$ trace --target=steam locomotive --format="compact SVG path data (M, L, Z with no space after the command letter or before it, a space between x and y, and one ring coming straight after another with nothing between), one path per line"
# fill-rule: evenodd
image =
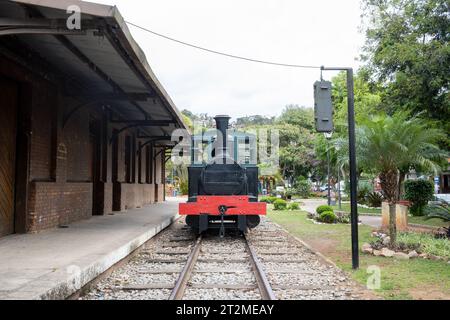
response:
M221 115L215 117L216 130L199 135L192 135L191 154L191 164L188 168L188 202L179 204L179 213L186 216L186 224L192 228L198 234L210 229L219 229L220 236L224 236L225 230L230 229L238 230L244 233L249 229L256 228L260 222L260 215L266 215L266 204L258 202L258 169L257 164L256 137L253 135L229 129L229 116Z

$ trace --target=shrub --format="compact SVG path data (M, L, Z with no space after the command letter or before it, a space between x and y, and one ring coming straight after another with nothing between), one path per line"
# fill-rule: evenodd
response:
M289 204L288 209L291 210L299 210L300 208L299 204L295 202L293 202Z
M383 197L380 193L376 192L372 192L367 195L366 198L368 206L374 208L378 208L382 206Z
M441 202L432 204L425 207L424 209L424 213L425 213L427 217L426 218L427 220L435 218L440 219L446 222L450 222L450 208L449 204L445 201L442 200ZM446 228L445 227L442 229L446 230L446 237L450 239L450 226Z
M334 213L333 211L325 211L320 214L319 220L322 222L331 224L336 222L337 221L337 217Z
M434 194L434 187L433 183L427 180L420 179L418 180L411 180L405 181L404 186L405 190L405 194L404 198L412 203L410 210L411 214L415 216L423 216L424 214L423 210L429 201L433 200Z
M289 200L291 200L294 195L294 191L296 190L289 188L291 189L287 189L285 193L286 198Z
M450 222L450 208L449 204L445 201L441 201L438 203L430 204L424 208L424 212L427 216L427 219L431 219L435 218L440 219L447 222Z
M274 210L282 211L287 209L287 202L285 200L281 199L277 199L274 203Z
M327 211L335 213L334 212L334 211L332 207L327 205L321 205L323 206L319 206L316 210L316 211L319 215L322 214L322 213Z
M361 181L358 186L357 199L359 204L367 204L367 198L370 193L371 193L373 188L365 181Z
M272 204L279 198L271 196L265 196L267 197L263 197L258 201L263 202L265 202L271 204Z
M350 223L350 214L346 212L336 211L338 212L335 212L337 218L336 222L339 223L346 224Z
M189 190L189 186L187 181L181 181L179 186L180 190L180 193L183 195L188 195Z
M450 241L447 239L436 239L432 234L422 233L400 233L397 240L400 245L409 246L415 245L420 247L419 251L429 254L434 255L441 257L445 259L450 259Z
M303 178L300 178L294 183L295 193L299 195L302 198L309 198L311 195L311 183Z
M262 202L269 203L269 200L267 196L263 196L265 197L261 197L259 200L259 202Z

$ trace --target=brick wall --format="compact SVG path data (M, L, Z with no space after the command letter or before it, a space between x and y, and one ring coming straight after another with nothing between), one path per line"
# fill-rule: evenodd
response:
M67 169L66 173L68 181L86 182L91 180L90 171L90 167L91 165L89 156L90 156L89 147L89 113L87 109L81 109L72 116L62 132L62 139L67 149Z
M27 156L29 158L28 179L25 183L29 185L28 194L17 194L18 198L23 196L24 202L28 201L25 230L32 232L53 228L91 217L93 213L106 214L116 210L132 209L163 201L164 189L162 174L163 166L162 159L163 155L158 156L155 164L151 160L152 182L159 184L155 195L155 184L146 184L146 156L143 152L141 159L141 169L139 172L139 157L134 158L135 173L134 184L125 183L125 135L133 136L136 132L132 130L120 134L118 141L117 180L112 182L112 159L113 149L111 145L103 146L107 158L104 165L108 173L95 185L97 206L94 210L90 147L90 131L89 124L92 117L100 120L104 119L101 109L92 106L78 110L63 128L63 119L71 110L83 102L63 95L61 83L41 78L23 67L0 56L0 73L30 87L32 95L30 106L30 145ZM108 144L114 126L109 125ZM160 150L154 150L154 155ZM120 129L122 125L115 128Z
M51 142L53 138L53 130L55 125L53 117L55 113L56 102L55 87L49 84L43 82L41 83L33 83L32 94L32 128L30 158L30 180L49 181L53 178L52 173L52 146Z
M28 232L34 232L59 226L83 219L91 218L92 214L92 184L88 183L64 183L42 182L32 182L30 187L29 204L28 227Z

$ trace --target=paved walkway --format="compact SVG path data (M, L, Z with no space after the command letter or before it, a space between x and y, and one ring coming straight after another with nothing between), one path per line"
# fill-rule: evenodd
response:
M64 299L92 280L100 274L125 257L170 224L177 217L178 209L178 200L169 198L166 203L156 204L141 209L131 210L110 216L99 216L83 221L71 224L68 229L57 229L36 234L12 235L0 239L0 299Z
M316 208L321 205L325 205L327 204L327 200L319 199L305 199L300 201L304 204L300 207L304 210L308 212L315 212ZM382 224L382 220L381 216L365 216L361 215L360 214L359 219L363 224L376 228L380 228Z

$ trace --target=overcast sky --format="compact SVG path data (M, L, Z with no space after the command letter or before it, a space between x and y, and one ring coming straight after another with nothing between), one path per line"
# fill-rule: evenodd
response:
M361 21L360 0L320 0L188 0L92 0L96 2L117 6L126 20L171 37L215 50L257 59L293 64L358 67L357 57L365 38L358 32ZM134 37L146 54L150 65L180 110L189 109L195 113L228 114L234 117L259 114L264 115L279 115L286 104L297 104L309 107L313 106L312 84L321 76L319 70L283 68L236 60L203 52L171 42L129 26ZM330 78L334 73L327 73L325 78Z

